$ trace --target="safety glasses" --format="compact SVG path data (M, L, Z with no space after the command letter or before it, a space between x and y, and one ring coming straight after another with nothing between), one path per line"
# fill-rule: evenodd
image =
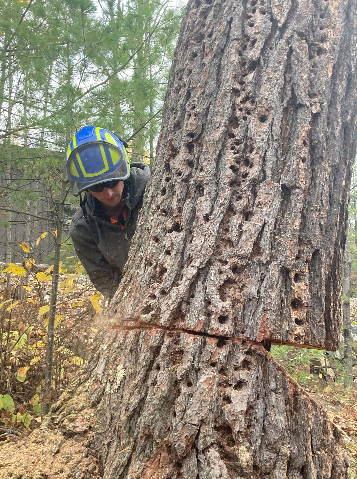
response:
M116 187L121 180L111 180L113 181L108 181L99 183L88 187L89 191L96 192L101 192L106 188L112 189Z

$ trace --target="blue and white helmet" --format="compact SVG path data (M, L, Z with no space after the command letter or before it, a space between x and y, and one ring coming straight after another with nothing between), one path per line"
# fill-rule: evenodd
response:
M112 133L105 129L93 126L85 126L75 133L67 149L67 168L70 185L72 192L75 196L92 186L106 181L117 180L126 180L130 174L130 165L126 149L127 145L125 141L117 137Z

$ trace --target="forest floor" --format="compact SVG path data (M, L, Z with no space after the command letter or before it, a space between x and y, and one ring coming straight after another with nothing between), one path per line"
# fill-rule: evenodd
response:
M354 357L356 365L352 368L355 379L351 388L345 388L345 370L343 362L343 344L338 352L332 353L319 350L297 348L288 346L272 346L271 354L314 400L327 412L330 419L341 431L342 439L342 444L348 455L350 462L348 479L357 479L357 361ZM351 321L357 325L357 298L352 298L351 303ZM357 341L354 341L352 347L354 353L357 357Z
M341 432L342 438L342 445L348 455L350 463L348 474L348 479L357 479L357 385L355 381L352 388L346 389L343 384L343 374L342 367L335 378L327 377L323 374L318 372L311 373L309 362L314 359L321 357L321 351L313 350L302 350L298 348L286 347L284 345L282 353L278 351L279 347L272 347L272 354L299 383L303 388L327 413L330 419L338 428Z
M41 407L43 399L43 373L45 365L45 357L49 305L49 292L51 275L49 271L41 274L35 273L31 275L25 286L21 286L21 275L15 281L10 290L6 286L6 274L0 274L0 463L0 479L27 477L20 472L28 447L36 446L39 464L52 449L56 450L61 441L59 432L47 430L48 438L41 440ZM349 479L357 479L357 381L348 390L344 386L344 369L341 352L333 354L322 351L282 346L272 346L271 354L308 393L312 398L326 410L331 420L341 431L342 443L350 458ZM82 365L86 360L96 340L95 316L101 307L101 297L79 271L72 273L62 271L61 277L56 322L54 369L53 400L57 399L79 373ZM64 446L70 448L73 461L79 456L83 457L86 446L73 440ZM357 317L357 299L351 302L352 321ZM66 472L67 464L56 478L69 477ZM11 449L11 462L7 457ZM90 467L90 456L86 465ZM357 379L357 365L354 372ZM11 471L6 465L11 463ZM357 341L354 348L357 353ZM24 464L25 471L28 464Z

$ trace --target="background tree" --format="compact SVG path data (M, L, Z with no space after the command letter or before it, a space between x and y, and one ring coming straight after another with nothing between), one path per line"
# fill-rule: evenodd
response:
M1 2L3 14L0 20L0 58L1 62L0 133L1 148L0 159L0 208L3 212L4 244L0 251L6 263L26 259L19 243L25 242L31 248L41 233L52 230L55 235L48 235L41 243L41 250L35 249L37 261L55 248L47 348L44 412L46 413L51 395L53 346L60 254L64 211L68 190L64 192L62 176L65 150L74 131L85 124L99 124L129 138L139 134L141 139L132 145L133 159L140 161L156 135L169 63L168 58L171 54L180 16L178 11L156 2L148 1L122 3L110 1L97 4L90 0L73 0L44 2L8 0ZM157 76L144 74L146 68ZM135 77L140 69L140 81Z
M72 133L84 124L97 123L127 138L133 138L132 158L142 162L144 152L151 148L157 132L170 57L177 32L180 15L178 11L156 2L126 3L102 2L98 5L90 0L60 2L53 0L44 3L7 0L1 3L3 14L0 20L0 58L1 62L0 95L0 140L2 144L0 156L0 175L14 173L11 190L3 186L1 191L3 214L2 220L18 258L21 253L18 243L31 238L19 238L17 233L11 234L11 225L24 221L22 217L14 216L14 211L40 215L36 208L41 198L46 197L46 202L56 203L60 195L64 151ZM139 62L146 71L156 73L150 77L144 74L139 82L134 79ZM36 239L42 231L35 229L32 236ZM135 134L140 135L140 141L135 145ZM5 260L5 244L1 254ZM6 215L13 215L11 222Z

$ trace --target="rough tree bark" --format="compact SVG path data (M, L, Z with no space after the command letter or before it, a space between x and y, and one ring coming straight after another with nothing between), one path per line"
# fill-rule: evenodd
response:
M116 301L122 315L168 326L258 341L263 340L336 349L339 341L341 275L350 172L355 150L355 65L356 15L354 2L298 1L260 2L253 1L190 2L183 24L170 81L145 219L145 226L140 229L130 258L128 271Z
M192 0L188 4L170 77L154 171L124 277L105 321L109 329L96 353L77 382L53 408L47 424L63 434L52 449L67 457L68 444L77 444L78 459L59 469L57 458L47 468L48 477L103 477L107 479L191 478L274 479L347 478L347 463L339 445L339 433L324 413L263 348L261 341L334 349L339 345L341 276L351 164L356 151L356 4L354 0L246 0ZM46 430L34 436L38 444ZM1 460L10 462L11 450Z

